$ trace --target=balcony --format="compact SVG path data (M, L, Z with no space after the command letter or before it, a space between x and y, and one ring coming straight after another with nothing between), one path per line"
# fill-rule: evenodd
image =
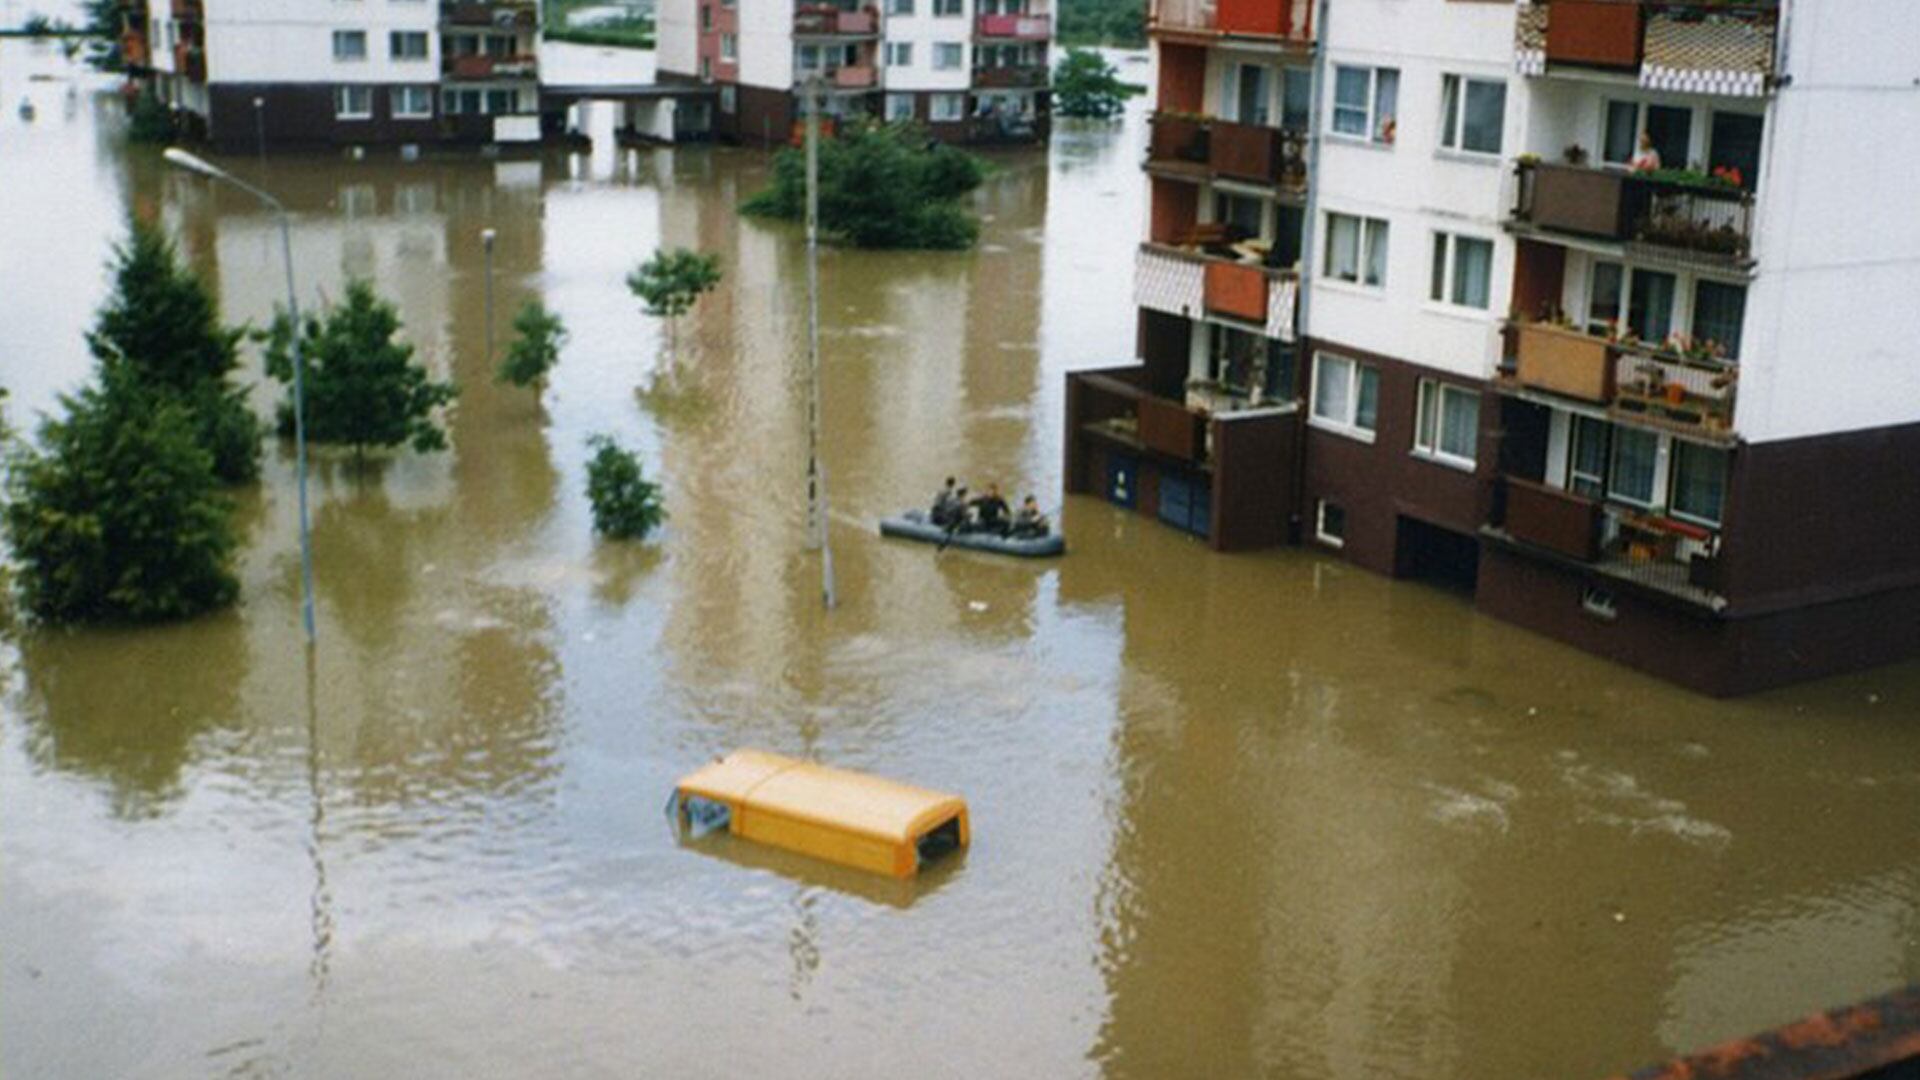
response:
M204 13L202 0L171 0L170 9L172 17L176 20L187 21L199 21L204 19Z
M478 27L502 29L535 29L539 20L536 4L522 1L517 3L503 2L450 2L441 4L442 24L463 27Z
M1237 245L1216 245L1191 249L1151 243L1142 244L1136 263L1135 296L1136 306L1186 318L1197 318L1205 314L1224 316L1257 326L1263 335L1280 340L1293 340L1297 282L1291 271L1262 266L1258 242L1243 242Z
M1482 536L1506 548L1589 573L1598 585L1622 584L1697 608L1717 612L1726 606L1719 553L1720 537L1713 529L1651 511L1592 498L1515 476L1502 476L1495 523L1482 530ZM1589 607L1604 617L1606 606Z
M1310 45L1314 39L1313 0L1150 0L1147 29L1153 33L1178 36L1200 35L1263 38L1303 45Z
M1040 42L1051 39L1051 17L1046 15L991 14L978 16L976 23L976 37L984 39Z
M1520 323L1512 328L1515 356L1511 372L1498 384L1525 392L1541 392L1605 407L1613 419L1638 426L1657 428L1700 441L1720 444L1731 443L1738 377L1737 363L1711 357L1709 348L1693 348L1687 354L1675 349L1606 339L1563 326L1541 323Z
M832 86L839 89L870 89L878 85L878 69L871 66L842 66L832 70L831 75Z
M1197 177L1204 175L1282 187L1303 192L1306 181L1305 138L1299 131L1236 123L1188 114L1154 113L1147 161L1150 167Z
M973 85L978 88L1043 88L1048 84L1049 70L1044 65L1011 65L1007 66L975 68L973 72Z
M1771 91L1779 11L1778 0L1668 2L1652 0L1539 0L1518 9L1516 25L1516 68L1524 75L1543 75L1558 67L1632 73L1646 89L1687 93L1750 97L1762 96Z
M1754 216L1754 197L1741 188L1696 177L1683 181L1671 177L1686 175L1677 169L1645 174L1523 160L1519 163L1514 223L1522 228L1620 242L1628 255L1640 251L1653 258L1678 256L1706 268L1743 270L1750 267Z
M537 59L532 56L497 56L470 55L466 56L448 56L443 59L443 70L448 77L459 80L520 79L536 77L538 70Z
M875 9L844 10L828 6L811 6L797 9L793 24L795 37L870 37L878 34L878 16Z

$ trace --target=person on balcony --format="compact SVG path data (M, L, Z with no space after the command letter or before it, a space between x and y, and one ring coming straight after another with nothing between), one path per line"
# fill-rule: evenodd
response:
M1643 132L1639 136L1637 152L1630 162L1630 170L1636 173L1653 172L1662 168L1662 161L1649 133Z

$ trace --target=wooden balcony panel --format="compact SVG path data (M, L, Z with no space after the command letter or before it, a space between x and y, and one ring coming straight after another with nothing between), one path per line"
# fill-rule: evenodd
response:
M1149 449L1182 461L1200 462L1205 456L1205 417L1187 407L1184 403L1150 395L1142 395L1137 401L1138 436L1142 444Z
M1267 319L1267 308L1269 293L1267 276L1257 266L1209 261L1204 269L1204 304L1208 311L1264 325Z
M1548 9L1546 57L1549 62L1609 69L1637 71L1641 64L1643 38L1641 5L1635 0L1553 0Z
M877 68L861 66L847 66L836 69L833 74L833 82L836 87L852 89L868 88L877 84Z
M1156 161L1174 161L1207 162L1210 154L1208 125L1203 120L1157 112L1152 118L1149 151L1149 158Z
M1615 395L1615 371L1606 341L1566 328L1547 324L1529 323L1518 327L1518 380L1522 385L1602 405L1610 403Z
M1218 0L1214 28L1224 33L1290 38L1305 38L1310 36L1311 18L1311 3L1306 0Z
M1531 168L1530 203L1527 212L1532 224L1540 228L1612 240L1627 239L1628 231L1623 194L1626 174L1617 171L1539 163Z
M1300 142L1292 133L1278 128L1216 121L1211 124L1209 144L1209 161L1211 170L1220 175L1267 184L1304 182L1305 172Z
M1595 562L1599 557L1599 538L1603 510L1598 502L1572 493L1515 477L1505 477L1505 530L1515 539L1584 562Z
M1027 41L1043 41L1051 38L1051 18L1044 15L990 14L979 16L976 21L976 32L979 37Z

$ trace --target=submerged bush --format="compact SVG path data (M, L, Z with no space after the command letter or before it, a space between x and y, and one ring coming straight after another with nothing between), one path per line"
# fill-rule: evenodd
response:
M976 242L979 224L960 206L960 200L981 185L986 169L977 156L931 141L918 127L855 122L844 127L834 137L822 140L819 149L819 221L822 232L861 248L964 249ZM805 214L805 150L788 148L775 157L772 184L748 200L743 209L750 214L800 222Z

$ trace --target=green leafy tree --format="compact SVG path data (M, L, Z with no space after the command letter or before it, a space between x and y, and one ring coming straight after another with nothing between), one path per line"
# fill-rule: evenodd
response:
M348 285L344 303L304 317L301 342L305 365L306 432L311 441L350 445L362 459L367 449L408 445L421 452L446 449L446 436L434 420L434 411L458 396L453 383L433 381L424 366L413 360L413 346L395 338L402 325L393 304L378 297L369 282L354 279ZM292 382L293 322L284 311L277 316L268 337L267 372L284 383ZM294 423L291 399L280 406L278 424L283 434L292 432Z
M1146 45L1145 32L1146 0L1065 0L1059 5L1056 40L1063 45L1081 46L1108 45L1126 48L1138 48Z
M538 299L528 301L517 314L513 324L516 335L497 371L497 379L521 387L543 387L547 375L558 362L560 349L566 338L567 332L561 319L546 310Z
M1088 50L1071 48L1056 67L1053 78L1054 111L1059 116L1104 119L1116 116L1123 110L1126 99L1143 89L1120 81L1116 68L1098 53Z
M129 118L128 137L135 142L153 144L165 144L173 142L178 134L173 111L152 92L143 88L138 91L129 104Z
M626 283L632 293L642 301L647 314L666 319L669 333L669 356L677 352L677 319L692 309L699 298L718 284L722 277L717 255L677 248L670 251L660 250L628 275Z
M983 182L986 170L978 157L928 139L923 131L911 125L852 124L844 126L835 137L822 141L819 150L819 222L824 232L860 248L965 249L977 240L978 224L961 206L959 201ZM750 214L800 222L805 216L805 152L789 148L775 156L772 185L750 198L742 209Z
M85 19L85 32L89 38L87 62L97 70L113 72L125 71L126 67L120 41L124 0L83 0L82 9Z
M666 519L666 513L661 504L658 485L645 479L638 456L621 447L608 435L594 435L587 443L594 452L587 469L587 490L596 531L615 539L643 538Z
M27 611L50 622L143 621L183 618L231 603L239 591L231 566L236 543L230 522L231 504L221 489L209 453L199 445L190 411L180 401L148 392L123 367L103 367L99 383L61 401L66 415L42 424L38 447L15 452L7 483L7 500L0 517L19 568L21 596Z
M129 241L115 248L113 289L87 337L91 351L104 367L124 366L140 389L186 405L200 445L211 453L217 477L228 483L247 483L258 475L259 427L241 388L228 383L228 376L238 365L238 344L245 330L222 326L215 297L202 280L183 265L174 246L157 227L135 221Z

